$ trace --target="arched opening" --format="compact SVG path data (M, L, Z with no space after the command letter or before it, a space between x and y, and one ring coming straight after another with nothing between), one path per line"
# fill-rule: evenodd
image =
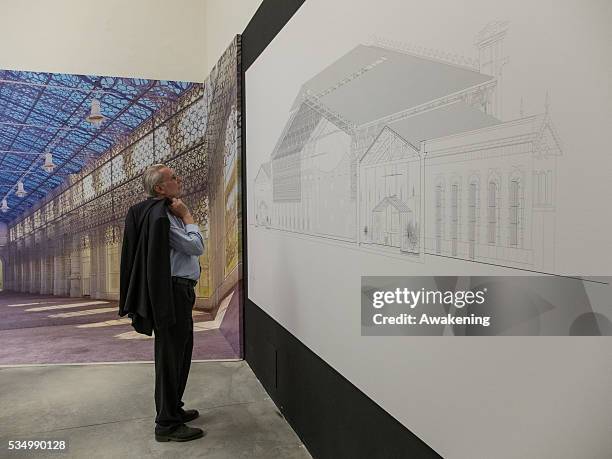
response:
M82 246L80 254L81 258L81 288L82 296L87 297L91 296L91 251L89 239L89 235L84 235L82 241Z
M410 224L414 227L412 212L408 205L394 195L384 198L372 211L373 232L372 235L373 242L382 245L407 250L408 240L405 236Z
M477 235L478 222L479 196L479 182L477 178L474 178L470 180L468 191L468 217L467 215L468 223L468 255L470 259L474 259L476 255Z
M444 195L445 191L443 182L439 181L436 186L435 193L435 205L436 209L435 216L435 226L436 230L435 234L436 242L435 249L437 254L442 254L442 243L444 231Z
M499 183L495 180L490 180L488 184L487 200L488 234L488 243L494 245L498 243L498 231L499 209L498 201L499 199Z
M510 247L521 247L522 220L523 218L522 211L523 206L522 203L522 189L521 178L515 175L511 179L509 185L509 220L508 224L509 238L509 243Z
M460 186L458 181L451 184L450 209L451 212L450 219L451 253L453 257L458 255L458 249L460 210Z
M267 225L269 222L269 212L267 203L264 201L260 201L257 212L256 219L256 223L259 225Z

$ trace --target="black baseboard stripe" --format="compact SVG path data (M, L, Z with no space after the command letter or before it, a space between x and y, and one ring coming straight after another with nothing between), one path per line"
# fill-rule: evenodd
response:
M254 303L247 299L245 307L246 341L246 354L248 363L273 400L314 458L320 459L429 458L441 458L437 453L323 360L273 319Z

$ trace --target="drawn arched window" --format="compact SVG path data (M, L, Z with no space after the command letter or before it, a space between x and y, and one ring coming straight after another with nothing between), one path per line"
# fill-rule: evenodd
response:
M478 178L472 178L469 183L468 192L468 231L469 253L469 258L474 259L476 250L477 238L478 233L477 229L478 225L479 203L479 182Z
M488 184L488 197L487 201L488 207L488 244L497 244L498 240L497 236L498 232L498 225L499 213L498 200L499 188L497 180L490 180Z
M435 214L435 237L436 243L435 249L437 254L440 254L442 251L442 242L444 230L443 226L444 222L444 182L440 179L436 185L435 192L435 205L436 209Z
M520 177L515 175L511 179L509 185L509 245L512 247L520 247L520 243L522 226L522 190Z
M458 181L451 184L450 209L451 214L450 217L450 226L451 248L451 252L452 256L457 256L458 252L459 227L460 223L460 187Z
M536 205L541 206L552 205L552 170L541 170L535 172L535 201Z

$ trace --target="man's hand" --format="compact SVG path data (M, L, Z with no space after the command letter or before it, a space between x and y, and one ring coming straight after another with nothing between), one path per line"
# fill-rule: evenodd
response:
M194 220L188 208L182 200L177 198L172 198L171 202L169 206L171 212L178 217L182 219L185 224L193 224Z

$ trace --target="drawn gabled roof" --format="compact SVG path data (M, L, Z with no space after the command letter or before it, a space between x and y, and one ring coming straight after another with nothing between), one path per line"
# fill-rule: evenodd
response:
M462 102L457 102L451 104L391 123L388 127L407 141L418 148L421 141L429 140L449 135L461 133L499 124L502 123L498 119Z
M413 145L404 138L387 126L385 126L360 158L361 165L364 166L390 161L407 160L419 159L419 149ZM397 141L402 145L397 149ZM401 146L407 146L409 148L401 148Z
M542 154L559 156L563 155L563 147L559 136L549 114L545 113L541 118L542 119L538 134L534 143L534 148L536 152Z
M376 46L359 45L322 71L303 85L291 110L297 109L302 102L306 94L317 97L320 102L331 110L358 125L467 89L492 80L492 76L485 75L468 68L445 63L414 55Z
M403 213L406 212L411 212L411 210L406 203L400 200L396 195L385 197L382 201L373 208L373 212L383 211L386 207L390 205L397 209L398 211Z
M262 164L259 170L255 179L255 182L268 181L270 181L272 175L271 174L271 163L269 162L265 162L267 163Z

